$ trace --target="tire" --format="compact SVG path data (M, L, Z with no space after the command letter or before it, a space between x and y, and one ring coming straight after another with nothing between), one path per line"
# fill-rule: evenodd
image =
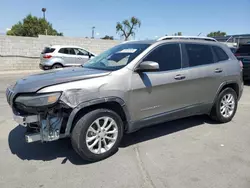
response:
M53 65L52 68L53 69L63 68L64 67L60 64L57 63Z
M105 109L98 109L88 113L81 117L77 120L75 126L72 131L71 138L71 142L74 149L84 160L95 162L96 161L102 160L114 154L117 150L123 135L123 123L119 115L111 110ZM98 125L94 122L99 122L101 128L104 124L107 119L106 130L98 132ZM97 132L92 132L93 128ZM95 145L93 146L91 150L91 145ZM114 123L111 123L113 119ZM106 142L106 148L104 146ZM89 138L89 141L86 139ZM90 139L95 138L92 140ZM107 134L112 133L113 134Z
M220 93L217 98L213 107L210 114L211 119L212 119L221 123L226 123L231 121L235 114L237 110L238 103L236 91L231 88L227 88L220 92ZM227 98L228 100L227 96L232 96L232 100L233 102L228 103ZM225 99L227 102L226 106L228 106L230 107L225 107L225 105L222 104ZM226 108L227 109L228 109L228 114L227 112ZM233 108L233 104L234 102L234 106ZM224 106L225 108L223 108ZM223 110L224 109L226 110Z

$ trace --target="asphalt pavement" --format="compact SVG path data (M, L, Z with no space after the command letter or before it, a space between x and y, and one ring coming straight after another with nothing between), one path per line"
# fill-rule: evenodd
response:
M250 182L250 84L245 85L244 92L239 104L235 118L229 123L225 124L217 124L210 120L205 116L198 116L170 122L155 126L143 129L130 135L125 135L118 152L109 158L99 162L93 163L88 163L84 161L73 151L69 139L62 140L45 144L38 143L26 144L24 138L24 134L25 130L22 126L18 126L12 119L12 112L5 99L5 90L7 86L27 73L19 73L18 75L12 74L6 74L0 75L0 171L0 188L50 188L54 187L67 188L77 188L81 187L88 188L160 188L164 187L173 188L250 188Z

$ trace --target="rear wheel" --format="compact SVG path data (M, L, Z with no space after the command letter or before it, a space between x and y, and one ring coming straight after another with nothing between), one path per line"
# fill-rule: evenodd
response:
M117 151L120 142L123 135L123 123L120 117L114 112L110 110L106 109L97 109L86 114L77 121L72 133L71 137L72 145L75 151L84 159L90 161L98 161L106 158L110 156Z
M64 67L60 64L57 63L53 65L52 68L52 69L56 69Z
M211 118L219 122L224 123L231 121L234 116L236 112L238 103L237 96L236 92L231 88L226 88L219 94L213 107L210 116Z

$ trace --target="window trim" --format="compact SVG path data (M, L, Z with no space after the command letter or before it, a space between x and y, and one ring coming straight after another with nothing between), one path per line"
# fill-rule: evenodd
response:
M180 42L168 42L166 43L162 43L155 46L142 57L141 58L136 64L133 69L133 72L137 72L136 71L139 66L143 61L143 59L147 56L153 51L157 48L162 46L165 45L174 44L178 44L180 52L181 60L181 68L172 70L161 71L157 71L151 72L149 73L162 73L174 71L181 70L183 69L182 65L183 67L182 60L183 60L182 55L182 51Z

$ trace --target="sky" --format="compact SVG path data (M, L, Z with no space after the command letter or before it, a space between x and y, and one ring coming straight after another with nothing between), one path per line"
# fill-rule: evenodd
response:
M91 37L91 27L95 25L95 37L99 38L108 35L113 36L118 39L120 38L116 31L115 27L117 22L134 16L140 19L142 24L140 28L136 31L135 39L152 39L166 35L172 35L173 33L180 32L184 35L197 35L201 32L201 36L205 36L212 31L224 31L228 34L239 34L250 33L250 0L170 0L66 0L0 0L0 33L4 33L9 28L30 13L35 16L42 17L42 13L41 9L44 7L47 9L46 14L46 19L53 24L53 27L59 32L63 32L65 36L76 37Z

